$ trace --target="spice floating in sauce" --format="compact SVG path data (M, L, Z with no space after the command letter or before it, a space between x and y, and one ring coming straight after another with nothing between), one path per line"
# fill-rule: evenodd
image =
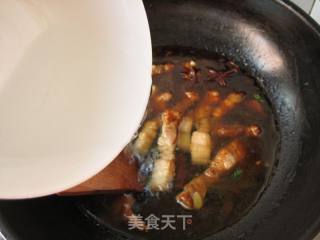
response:
M174 240L195 236L201 238L213 233L233 223L243 216L257 200L267 183L272 171L278 138L272 111L265 96L254 79L242 71L235 63L216 56L208 56L196 51L191 55L173 51L169 55L161 51L153 68L153 89L145 119L137 136L130 145L140 164L140 180L146 187L145 192L129 195L130 209L133 216L141 216L145 219L153 215L160 218L164 215L192 215L192 222L184 231L178 225L175 231L169 229L157 230L128 230L128 224L110 208L120 196L105 196L104 203L100 208L94 205L90 208L100 216L100 221L125 232L134 238L162 239L167 238Z

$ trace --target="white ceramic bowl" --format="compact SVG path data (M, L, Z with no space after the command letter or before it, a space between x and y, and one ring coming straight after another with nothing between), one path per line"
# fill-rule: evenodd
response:
M146 14L141 0L70 0L66 1L48 0L24 0L18 1L2 0L0 13L0 198L11 199L43 196L62 191L83 182L97 173L110 163L128 142L137 129L145 111L151 87L151 42Z

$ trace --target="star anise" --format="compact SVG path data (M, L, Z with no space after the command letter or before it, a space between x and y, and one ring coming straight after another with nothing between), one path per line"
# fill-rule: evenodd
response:
M227 66L229 70L225 71L217 71L211 68L208 68L208 80L211 81L215 81L221 86L227 86L227 84L226 79L231 76L231 75L240 71L239 67L234 63L230 61L231 62L227 62L226 65Z

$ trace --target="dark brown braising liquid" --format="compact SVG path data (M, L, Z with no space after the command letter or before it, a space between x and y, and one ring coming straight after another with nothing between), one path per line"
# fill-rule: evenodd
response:
M214 233L234 223L246 214L259 198L267 184L272 172L278 143L278 135L274 118L271 107L264 93L257 85L255 79L241 71L229 73L216 80L210 78L211 70L218 72L226 72L232 68L227 60L217 56L195 51L185 51L179 52L162 50L156 52L155 64L171 63L175 65L174 69L168 73L153 76L153 84L157 86L160 92L170 92L174 96L168 107L172 106L182 97L184 92L190 90L197 91L201 97L209 90L218 90L223 98L232 92L241 91L246 93L246 100L235 108L218 122L212 123L225 125L232 124L248 125L257 124L262 130L261 136L255 138L242 136L248 148L248 153L244 164L211 188L206 198L204 206L201 210L185 210L175 201L175 197L193 177L204 171L205 167L199 167L191 165L190 153L183 153L178 150L176 154L176 176L173 189L168 193L162 193L152 194L147 192L135 194L137 201L133 210L145 218L153 214L162 220L164 215L174 215L176 229L152 230L145 232L134 230L128 230L128 225L115 209L118 194L90 197L81 200L80 208L93 217L101 224L114 229L134 238L153 239L198 239ZM152 170L152 165L156 152L156 140L150 152L146 157L138 159L141 163L141 179L146 182ZM187 80L183 78L183 64L192 59L197 63L197 71L196 78ZM220 149L232 140L232 138L213 138L214 146L212 157ZM146 120L159 116L160 112L156 111L155 106L149 105ZM177 219L177 215L192 215L192 224L189 219L183 231L182 219ZM160 227L164 225L159 222Z

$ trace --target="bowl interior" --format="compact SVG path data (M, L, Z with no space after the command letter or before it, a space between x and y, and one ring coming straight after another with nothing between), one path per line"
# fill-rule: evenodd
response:
M4 0L0 13L0 25L1 29L0 42L0 116L0 198L27 198L47 195L61 191L81 183L97 173L113 160L130 140L142 120L150 92L152 55L150 34L145 10L142 2L138 0L106 1L77 1L59 2L47 0L39 2L35 1L14 1Z

